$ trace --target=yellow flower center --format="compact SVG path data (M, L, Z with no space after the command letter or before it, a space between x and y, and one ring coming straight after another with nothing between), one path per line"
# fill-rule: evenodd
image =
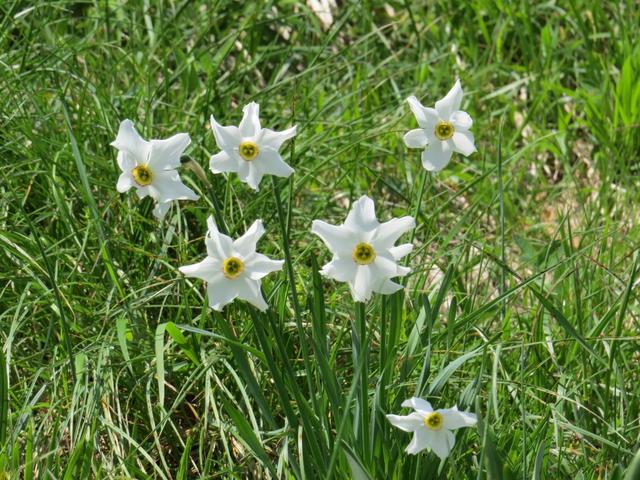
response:
M145 165L139 165L132 169L132 175L136 183L141 186L146 186L152 183L153 178L153 174L149 168Z
M437 412L432 412L426 416L423 421L424 425L431 430L438 431L442 429L443 419L442 415Z
M255 142L251 141L243 141L239 146L239 152L241 157L246 161L251 161L255 159L259 153L259 147Z
M236 279L244 270L244 265L243 261L238 258L234 257L229 257L223 261L222 271L225 277L229 279Z
M356 244L352 254L352 257L355 262L360 265L367 265L371 263L375 260L376 256L375 250L373 248L370 244L363 242Z
M436 136L439 140L448 140L453 136L454 132L454 127L451 122L441 120L436 124L434 132Z

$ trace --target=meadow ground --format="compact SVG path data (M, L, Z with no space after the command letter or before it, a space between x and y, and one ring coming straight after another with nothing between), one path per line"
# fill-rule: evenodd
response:
M630 467L640 445L639 209L640 159L640 7L636 1L564 0L542 2L494 0L413 2L340 1L325 24L304 2L160 1L4 1L0 2L0 332L0 478L143 478L602 479L640 479L640 466ZM414 213L418 221L405 291L355 306L345 285L319 277L317 270L331 255L310 229L313 218L341 224L351 203L363 193L374 198L380 220ZM283 271L266 277L263 285L270 307L266 315L237 301L218 314L207 307L203 282L183 277L177 267L200 260L205 254L203 236L217 201L231 233L238 236L258 217L268 230L258 249L272 257L290 260ZM193 139L187 154L207 171L205 180L186 167L181 170L184 182L202 196L198 202L182 202L161 224L152 216L153 202L115 191L119 171L111 142L122 119L131 118L144 137L160 138L187 131ZM260 102L263 125L278 129L298 124L298 135L283 151L296 173L288 179L266 178L256 194L234 176L208 172L209 156L218 151L207 119L213 113L222 124L237 124L249 101ZM440 174L424 174L419 151L406 149L401 137L417 124L404 99L412 93L430 106L447 92L457 77L465 89L463 108L473 116L477 152L466 159L458 154ZM383 415L406 413L399 403L416 394L441 407L456 405L478 415L478 427L459 431L450 457L442 463L433 453L404 454L411 435L392 427Z

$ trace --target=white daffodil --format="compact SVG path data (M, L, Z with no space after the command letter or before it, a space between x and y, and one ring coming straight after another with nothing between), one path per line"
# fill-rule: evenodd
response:
M459 411L455 406L450 409L443 409L433 410L431 404L425 400L416 397L412 397L402 403L402 407L411 407L414 411L407 416L391 415L385 415L392 425L406 432L413 432L414 436L405 451L410 454L416 454L427 448L431 449L442 460L448 456L455 443L455 436L452 431L460 428L474 426L477 422L476 414Z
M213 173L232 172L237 173L241 181L246 183L253 189L257 191L262 178L266 174L287 177L294 171L282 158L279 153L282 143L296 135L296 125L280 133L266 128L261 128L259 117L259 104L252 102L243 108L243 117L239 126L221 126L211 115L211 125L217 144L222 151L212 156L210 162L210 168Z
M121 122L116 139L110 144L118 150L117 161L122 172L117 183L117 190L122 194L134 186L139 199L150 195L156 202L156 206L152 213L159 219L164 218L173 200L196 200L200 197L189 188L183 184L177 171L182 153L190 143L190 136L185 133L179 133L167 139L145 141L136 131L131 120L126 120Z
M428 171L440 172L449 162L454 151L468 156L476 151L473 134L469 130L472 125L472 119L466 112L459 110L463 95L459 79L455 84L445 97L435 103L435 108L424 107L415 96L410 96L407 100L414 115L420 127L405 133L404 140L407 147L424 149L421 156L423 167Z
M391 219L390 221L380 224L376 219L374 201L366 196L361 196L353 205L343 225L337 226L318 220L313 220L311 232L320 237L333 254L333 259L322 267L321 274L335 280L348 283L353 297L355 301L364 302L369 300L374 292L390 294L400 290L402 286L389 280L394 277L407 275L411 269L397 265L399 260L411 252L413 244L394 245L400 236L415 226L415 220L409 216Z
M261 279L268 274L282 269L284 261L280 260L271 260L266 256L256 252L256 244L265 232L262 220L256 220L243 236L234 241L230 237L219 232L213 218L208 217L208 233L205 239L207 251L207 257L199 263L192 265L180 267L180 271L186 276L199 278L207 282L207 291L210 305L214 310L221 311L223 307L237 298L247 301L262 311L266 310L268 306L261 293Z

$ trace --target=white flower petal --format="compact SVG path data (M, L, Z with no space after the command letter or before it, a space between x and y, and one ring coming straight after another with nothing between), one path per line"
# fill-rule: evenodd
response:
M378 285L374 291L381 294L389 295L394 293L404 288L401 284L396 283L388 279L386 279Z
M398 266L397 269L397 274L396 276L402 277L407 275L411 272L411 268L402 266Z
M152 212L155 217L159 220L161 220L165 217L171 206L172 202L164 202L162 203L158 202Z
M450 430L453 430L465 427L471 427L477 424L477 418L475 414L467 412L459 411L456 406L451 409L442 409L436 410L443 416L443 428Z
M372 269L365 265L358 265L353 283L350 286L353 299L358 302L366 302L371 298L373 291L373 286L374 282Z
M434 453L442 460L448 457L455 443L455 435L448 430L444 429L438 431L431 431L432 438L430 444L430 446ZM428 431L428 429L424 429Z
M433 432L426 428L421 428L414 431L413 439L405 450L409 454L414 455L428 448L432 447L433 441Z
M376 271L374 275L377 279L389 278L397 276L398 270L398 266L394 260L394 259L389 256L387 252L377 252L376 256L373 262L370 266L374 268Z
M238 172L239 178L255 191L259 191L259 185L263 177L262 171L255 165L251 162L244 162L247 163L248 170L247 168L246 173L243 180L243 168L241 167Z
M328 263L323 266L320 272L322 275L340 282L354 282L358 265L350 258L344 258L336 256Z
M118 192L123 193L127 191L131 188L135 186L135 182L130 172L123 172L119 177L116 187Z
M399 218L394 218L379 225L370 240L371 243L376 250L388 249L392 247L395 242L405 233L409 231L415 227L415 221L411 215Z
M429 144L427 147L422 153L421 157L423 166L427 171L437 172L443 169L449 162L454 151L447 141L443 142L439 141Z
M405 144L408 148L424 148L427 143L428 143L428 139L425 131L422 127L408 131L404 136L404 140Z
M150 193L157 201L162 203L174 200L197 200L199 197L195 192L183 184L176 170L163 171L155 172L150 186Z
M242 256L248 256L256 251L256 245L259 240L265 233L265 229L262 220L260 218L254 222L244 234L233 242L233 250Z
M344 223L345 226L354 231L359 232L368 232L373 230L380 225L375 216L375 208L373 200L364 194L355 202L354 202Z
M393 257L397 261L401 259L410 253L413 249L413 244L408 243L397 246L389 248L389 252Z
M414 412L410 414L405 416L389 414L387 414L386 417L391 424L396 427L406 432L412 432L420 428L424 427L423 416L418 413Z
M234 283L237 280L229 280L221 276L217 281L208 283L207 288L207 293L210 307L216 311L222 311L225 306L230 303L240 295Z
M117 157L117 161L118 165L122 172L130 172L136 165L135 158L131 155L124 151L119 151Z
M161 140L150 140L150 153L148 162L148 166L154 171L169 170L174 170L180 166L180 158L182 154L191 142L189 135L185 133L179 133L167 139Z
M280 177L289 177L295 170L287 164L282 158L278 152L270 147L265 147L261 150L257 159L255 160L257 168L259 168L263 174L268 174Z
M205 241L208 255L222 261L232 255L233 242L231 238L219 232L219 231L212 215L207 219L208 231Z
M264 147L272 147L275 151L279 151L283 143L287 140L295 136L297 132L297 126L295 126L283 131L277 132L267 128L262 129L258 138L258 142L259 146Z
M320 220L313 220L312 225L311 232L321 238L326 245L333 253L337 253L347 258L351 258L352 252L354 246L353 237L353 233L347 228L343 226L338 226L332 225Z
M421 413L429 413L433 411L431 404L427 401L418 397L411 397L403 402L400 406L407 408L412 408L417 411Z
M215 174L226 172L230 172L237 173L240 166L240 162L244 162L235 155L231 155L223 150L218 153L211 156L210 161L210 170Z
M259 117L259 104L252 102L243 107L243 117L239 126L240 134L244 137L253 137L259 134L261 129Z
M211 257L206 257L205 259L198 263L190 265L182 266L178 270L186 276L201 279L211 283L221 280L223 278L222 269L222 262Z
M149 186L145 186L141 187L136 184L136 188L135 192L139 199L142 199L151 194Z
M237 126L223 126L217 123L214 117L211 115L211 124L213 133L219 148L230 152L240 144L242 137Z
M457 110L452 113L450 120L454 127L458 131L463 130L467 130L471 128L473 123L472 119L468 113L463 111Z
M454 85L444 98L436 102L435 107L439 115L442 120L449 120L453 112L459 110L463 95L463 91L459 80L456 80Z
M281 270L284 264L284 260L273 260L263 254L253 253L250 258L245 261L245 271L251 280L259 280L270 273Z
M435 109L423 106L419 100L414 96L409 96L407 101L420 127L426 130L433 130L439 118L438 112Z
M112 146L119 150L127 153L141 163L145 163L149 156L150 148L150 144L141 137L135 129L131 120L127 119L121 122L116 139L111 144Z
M453 135L452 139L454 146L455 151L460 153L464 155L464 156L468 156L475 152L476 148L474 144L474 137L472 133L468 131L455 131Z
M237 173L238 175L239 180L244 183L247 183L247 178L250 172L251 164L251 163L246 161L241 158L239 160Z
M250 303L261 311L265 311L268 309L268 305L262 295L260 288L260 281L244 277L236 280L237 284L238 297Z
M259 168L255 165L255 161L247 161L241 160L238 170L238 177L240 181L247 184L251 188L256 191L260 190L259 189L259 185L262 179L263 174Z

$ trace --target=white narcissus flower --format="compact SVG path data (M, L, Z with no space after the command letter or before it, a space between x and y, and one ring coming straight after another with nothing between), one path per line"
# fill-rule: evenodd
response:
M237 173L241 181L246 183L253 189L257 191L264 174L285 177L289 177L294 170L280 157L279 150L284 142L296 135L296 126L280 132L261 127L259 117L259 104L252 102L243 108L243 117L239 126L222 126L211 116L212 129L218 146L222 151L212 156L210 162L210 169L215 174L225 172Z
M348 283L354 300L361 302L369 301L373 292L392 294L403 287L389 279L407 275L410 271L408 267L399 266L397 262L412 251L413 244L394 245L400 236L415 227L415 220L409 216L391 219L390 221L380 224L376 219L374 201L366 196L361 196L353 205L343 225L337 226L318 220L313 220L311 232L320 237L333 254L332 260L323 267L319 273L335 280Z
M185 133L179 133L167 139L145 141L136 131L131 120L127 119L121 122L116 139L110 144L118 150L117 161L122 172L117 183L117 190L122 194L134 186L139 199L150 195L156 202L156 206L152 213L159 219L164 218L173 200L197 200L200 196L183 184L177 171L180 164L180 157L190 143L190 136Z
M465 112L460 110L463 93L459 79L445 97L435 103L435 108L424 107L415 96L410 96L407 100L414 115L420 127L405 133L404 140L407 147L424 149L421 156L423 167L428 171L436 172L442 170L449 162L454 151L468 156L476 151L473 134L469 130L473 123L471 117Z
M221 311L223 307L237 298L247 301L263 312L269 307L261 294L261 279L268 274L282 269L284 261L280 260L272 260L266 256L256 252L256 244L265 232L262 221L257 219L244 235L234 241L228 236L219 232L213 218L208 217L208 232L205 240L207 251L207 257L199 263L178 268L184 275L201 279L207 282L207 291L210 305L214 310Z
M476 425L477 419L475 414L461 411L454 407L450 409L442 409L434 410L429 402L416 397L412 397L402 403L402 407L411 407L415 411L408 415L403 416L388 414L387 418L392 425L406 432L413 432L414 436L405 451L410 454L416 454L427 448L431 449L441 460L448 456L455 443L455 434L451 431Z

